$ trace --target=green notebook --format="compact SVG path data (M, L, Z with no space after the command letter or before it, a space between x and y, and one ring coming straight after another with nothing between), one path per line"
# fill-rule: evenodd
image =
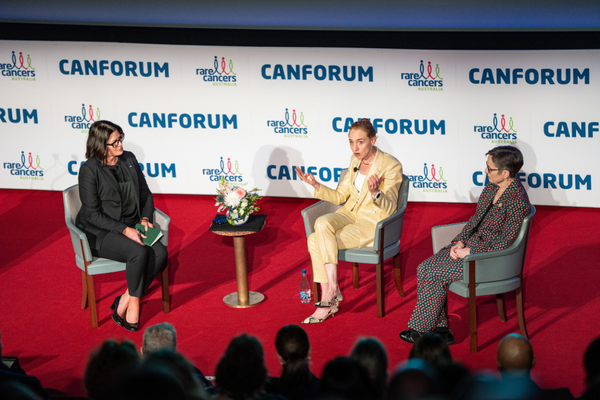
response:
M163 235L162 231L158 229L150 227L146 232L144 225L138 223L134 228L146 236L146 238L140 237L145 246L153 246Z

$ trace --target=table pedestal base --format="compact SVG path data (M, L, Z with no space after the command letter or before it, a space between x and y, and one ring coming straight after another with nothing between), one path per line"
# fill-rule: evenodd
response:
M223 302L227 305L231 307L238 308L244 308L251 307L260 303L264 301L265 297L262 293L250 291L249 294L249 299L247 304L241 304L239 301L237 292L231 293L227 295L223 298Z

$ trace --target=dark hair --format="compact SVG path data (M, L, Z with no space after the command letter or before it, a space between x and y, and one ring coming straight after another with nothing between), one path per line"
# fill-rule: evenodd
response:
M122 375L135 371L140 364L140 357L133 342L127 340L119 343L114 340L110 339L104 342L100 347L92 352L84 373L84 384L88 397L93 400L110 399L115 388Z
M100 120L95 122L90 126L86 146L86 151L85 158L89 159L95 156L100 160L103 166L105 163L107 152L107 143L112 133L116 130L124 137L124 133L121 127L109 121L104 120Z
M146 356L158 350L165 349L169 349L175 352L177 345L177 337L175 328L170 323L164 322L149 327L144 331L142 348L144 356Z
M444 363L448 363L452 362L452 357L448 345L443 337L434 333L428 332L417 339L409 354L409 359L421 359L434 366L437 366Z
M587 375L585 379L586 383L588 387L592 386L595 383L600 383L600 336L590 343L590 344L587 348L584 355L584 367Z
M355 122L351 125L351 126L350 130L355 129L359 129L365 131L367 134L368 138L371 138L376 137L376 131L372 124L368 119L364 118L360 120Z
M182 386L186 393L192 397L208 397L203 388L203 384L199 380L195 373L191 364L179 353L175 351L167 349L163 349L152 352L149 356L144 359L142 367L143 371L163 371L168 373L175 377Z
M349 400L364 400L373 399L375 396L371 382L365 369L356 361L348 357L338 357L329 362L324 369L320 385L320 391L323 397L341 398Z
M296 325L288 325L281 328L276 335L275 344L277 352L283 360L283 370L280 379L280 390L283 395L291 400L298 398L303 392L310 382L311 376L309 365L309 358L310 345L308 336L302 328Z
M517 174L523 165L523 156L520 150L513 146L497 146L485 154L492 156L492 160L495 165L500 171L507 170L510 174L510 178L515 178Z
M351 352L350 357L357 361L361 365L365 368L374 386L374 388L381 397L387 390L386 380L387 376L388 359L386 351L382 343L377 338L363 338L358 340Z
M219 391L234 399L242 399L247 397L251 397L261 389L266 381L267 371L264 362L264 357L262 347L259 341L254 337L249 336L245 333L234 338L230 343L226 351L218 363L216 371L216 386Z

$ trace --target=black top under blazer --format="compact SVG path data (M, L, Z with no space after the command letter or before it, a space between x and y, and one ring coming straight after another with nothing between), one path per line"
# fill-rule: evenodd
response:
M101 161L96 157L91 157L81 167L79 173L79 192L82 205L76 219L76 225L83 230L87 237L91 248L99 251L107 233L111 231L122 233L127 225L121 221L122 207L120 186L110 169L101 166ZM119 160L130 174L138 202L138 208L141 214L141 218L147 217L152 224L153 221L154 205L152 193L149 189L137 160L132 152L124 151Z

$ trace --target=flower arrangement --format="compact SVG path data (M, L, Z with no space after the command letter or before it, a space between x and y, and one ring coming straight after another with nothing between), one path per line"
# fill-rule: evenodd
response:
M255 188L247 192L243 187L235 185L227 181L222 177L217 188L216 206L218 206L218 212L227 210L227 221L232 225L240 225L246 222L250 214L260 209L256 205L257 201L262 198L257 194L260 189Z

